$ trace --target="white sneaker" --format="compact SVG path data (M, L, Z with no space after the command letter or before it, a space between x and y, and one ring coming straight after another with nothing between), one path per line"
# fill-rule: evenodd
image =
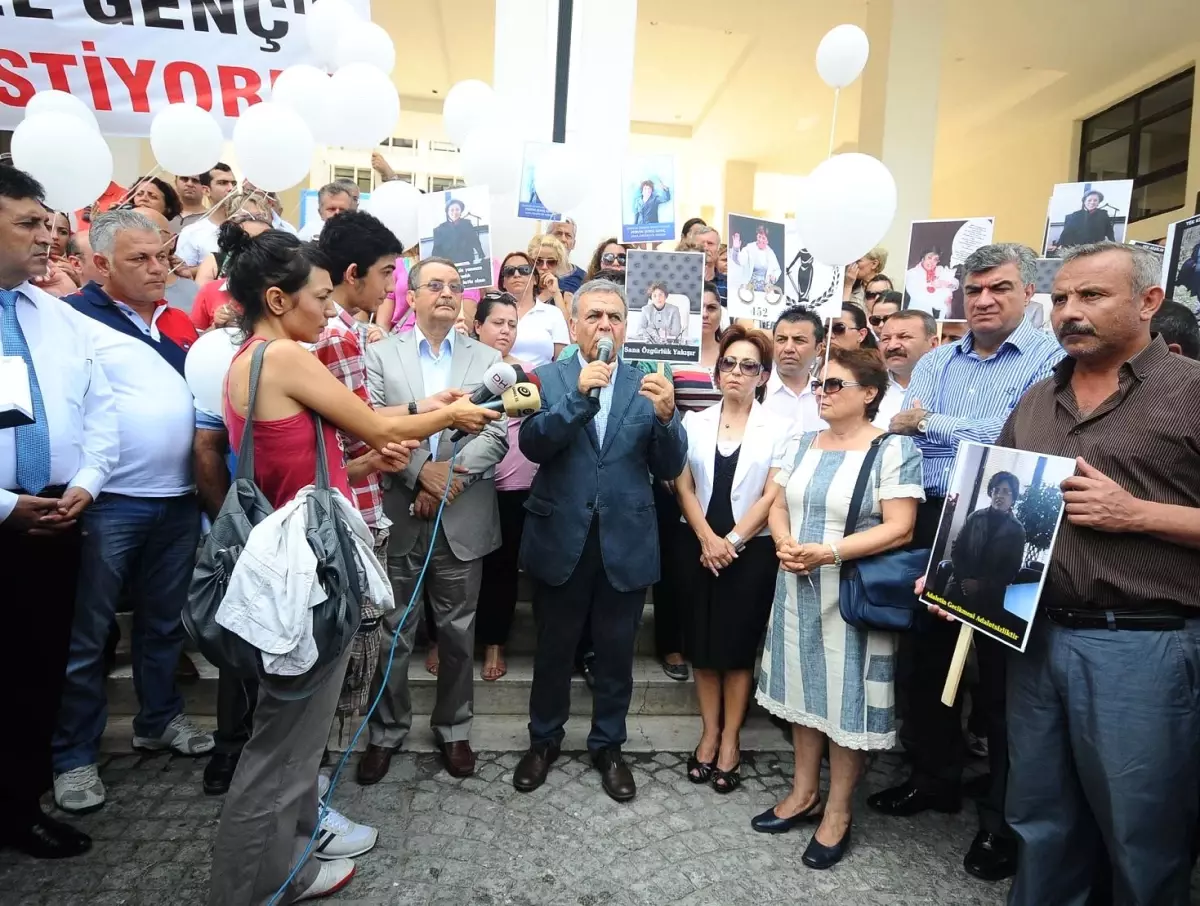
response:
M322 860L341 860L364 855L375 846L378 838L378 831L374 828L353 822L336 810L329 808L322 819L314 853L316 858Z
M322 863L318 874L312 885L301 894L294 902L310 900L331 896L346 886L354 876L356 869L355 863L349 859L339 859Z
M86 814L98 810L105 804L106 798L105 788L98 774L97 764L90 764L53 776L54 798L59 808L73 814Z
M318 796L323 801L330 787L330 778L324 774L318 774Z
M182 713L171 720L165 732L158 738L134 736L132 742L132 748L139 751L156 752L171 750L178 754L186 756L198 756L211 752L215 745L213 735L202 730Z

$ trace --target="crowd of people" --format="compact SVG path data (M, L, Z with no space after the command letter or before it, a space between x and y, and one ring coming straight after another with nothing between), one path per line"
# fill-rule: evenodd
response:
M319 191L319 222L298 237L273 200L220 165L196 177L142 179L114 209L78 216L46 209L39 183L13 167L0 167L0 341L28 372L32 416L0 430L0 567L34 581L38 605L12 607L0 662L23 743L0 749L1 843L42 859L75 856L91 848L89 837L40 807L45 790L66 815L94 812L108 800L98 760L115 612L133 609L134 748L205 757L204 792L226 797L213 853L211 904L311 900L343 889L379 834L328 807L328 738L334 723L369 712L369 745L354 770L362 786L382 781L414 724L408 666L424 634L438 683L430 723L448 773L471 776L475 682L502 678L522 569L532 580L537 635L527 748L512 776L518 791L536 792L561 752L573 674L582 673L594 697L587 746L604 792L623 803L638 793L624 756L636 634L652 588L657 654L667 677L694 681L699 717L686 779L725 795L741 787L741 729L752 699L786 728L796 756L791 791L751 820L753 830L778 835L812 824L802 862L826 870L847 856L867 756L902 745L912 773L899 787L867 791L868 807L897 818L978 802L979 830L965 850L964 869L982 880L1013 879L1010 904L1187 903L1200 803L1200 617L1189 594L1200 551L1193 415L1200 416L1200 331L1189 309L1163 299L1157 259L1140 249L1104 241L1062 250L1049 333L1027 319L1036 256L1017 243L984 245L962 265L966 334L946 341L931 312L903 307L879 248L848 268L841 315L829 321L796 306L768 325L729 321L720 232L696 218L686 224L678 248L706 254L699 363L666 370L625 359L627 245L607 238L582 268L571 263L577 225L566 219L500 259L495 288L470 292L450 259L425 257L358 206L358 187L334 182ZM185 715L178 684L188 662L182 622L203 521L219 518L235 477L248 478L277 513L325 479L350 505L391 592L364 605L358 632L303 696L288 695L275 676L219 675L217 731L208 734ZM978 681L946 708L940 700L958 631L935 607L904 634L857 628L840 615L841 567L893 550L933 548L957 450L966 440L1079 458L1031 645L1023 654L977 640ZM205 331L239 330L219 413L199 408L183 375L187 352ZM519 419L477 404L468 396L500 362L518 369L540 389L540 409ZM1007 547L984 519L971 531L976 552ZM1010 475L988 491L1016 498L1021 485ZM972 757L988 761L982 780L963 782Z

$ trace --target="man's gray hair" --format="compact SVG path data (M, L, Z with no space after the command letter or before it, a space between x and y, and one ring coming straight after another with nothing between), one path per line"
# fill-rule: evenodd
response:
M339 181L336 181L325 185L318 190L318 204L323 203L327 198L340 195L347 195L353 198L357 199L358 195L356 191L357 187L352 188L348 185Z
M428 265L442 265L450 268L454 270L456 274L460 276L457 267L454 262L446 258L440 257L428 257L419 261L410 268L408 275L408 289L415 292L421 284L421 272L424 267Z
M1132 268L1132 295L1138 297L1154 287L1160 285L1162 269L1161 261L1158 256L1149 251L1133 246L1107 240L1099 242L1074 246L1063 249L1061 256L1063 263L1112 251L1121 251L1130 257Z
M968 256L963 265L964 276L983 273L1013 262L1018 266L1023 285L1033 284L1036 279L1036 256L1033 250L1027 246L1019 243L996 243L983 246Z
M597 278L584 283L573 296L571 306L571 313L573 318L579 318L579 303L582 297L591 293L603 292L617 295L627 311L627 305L625 291L622 286L608 279Z
M719 231L714 227L707 225L698 225L692 228L692 238L696 240L699 236L712 233L719 235Z
M114 209L98 215L92 220L89 232L89 237L93 253L109 256L114 252L117 236L120 232L131 231L150 232L157 238L159 234L158 227L144 215L132 209Z

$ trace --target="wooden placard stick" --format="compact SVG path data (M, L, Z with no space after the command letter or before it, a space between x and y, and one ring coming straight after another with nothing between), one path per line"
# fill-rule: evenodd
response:
M965 623L961 623L958 638L943 690L941 701L946 707L952 707L955 701L966 661L971 645L974 628Z

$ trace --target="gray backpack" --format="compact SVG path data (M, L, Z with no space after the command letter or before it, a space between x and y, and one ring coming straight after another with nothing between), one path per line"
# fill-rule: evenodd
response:
M185 628L204 657L217 667L241 679L254 679L268 686L278 698L302 698L311 694L340 662L361 621L361 581L350 530L336 510L332 497L321 418L314 414L317 443L316 489L306 501L307 538L318 561L317 576L328 596L325 602L313 609L313 631L319 654L316 664L303 676L281 677L264 673L259 650L215 621L217 612L227 591L232 573L252 529L274 511L254 481L253 417L265 351L270 341L261 343L252 353L247 417L237 459L237 471L221 509L200 549L182 616Z

